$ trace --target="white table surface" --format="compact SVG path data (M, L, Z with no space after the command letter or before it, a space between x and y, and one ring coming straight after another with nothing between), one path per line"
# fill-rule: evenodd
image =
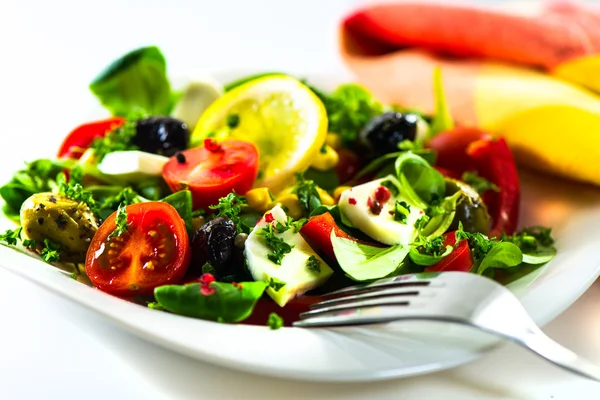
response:
M335 22L353 2L336 0L272 1L206 1L146 0L123 2L112 0L92 2L58 0L52 1L0 0L0 160L2 181L23 161L54 153L63 134L85 119L86 112L94 101L87 92L87 84L102 66L128 50L146 44L157 44L164 50L172 73L244 68L324 71L335 72L342 68L335 51ZM0 269L0 399L316 399L515 399L600 399L600 386L560 371L513 345L506 345L475 363L448 371L421 377L368 384L317 384L282 380L225 370L178 355L138 339L89 312ZM568 310L544 329L552 338L600 364L600 284L599 280Z

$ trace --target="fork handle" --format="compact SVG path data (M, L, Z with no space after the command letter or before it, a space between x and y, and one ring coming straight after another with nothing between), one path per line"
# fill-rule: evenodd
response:
M600 368L561 345L553 340L540 330L540 329L529 329L526 334L522 335L518 338L511 338L517 343L528 349L556 365L566 370L581 376L587 378L600 382Z

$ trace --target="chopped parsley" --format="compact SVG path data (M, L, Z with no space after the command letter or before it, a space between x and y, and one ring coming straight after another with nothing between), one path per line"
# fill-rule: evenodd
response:
M243 196L238 195L234 193L229 193L227 196L220 198L217 205L210 206L210 209L218 211L215 217L225 217L231 220L236 226L237 232L244 232L241 220L239 215L244 207L247 203L246 198Z
M133 144L133 139L136 134L137 121L145 117L145 115L129 115L123 125L113 129L107 133L104 137L94 139L90 147L90 148L94 150L94 155L98 163L108 154L112 152L119 151L136 150L139 148Z
M103 209L107 209L112 210L117 209L119 205L123 204L125 205L129 205L141 202L142 198L130 187L126 187L117 194L113 196L108 197L102 202L101 207Z
M279 232L277 228L274 223L270 223L259 232L265 236L267 246L271 248L272 252L267 255L268 259L278 265L281 265L282 260L285 255L291 252L293 246L288 244L282 239L275 234ZM283 224L278 224L287 230L290 227L284 227Z
M462 180L469 185L475 189L479 194L483 194L489 190L497 192L501 191L499 187L493 183L478 175L477 172L465 172L462 176Z
M268 287L272 288L273 290L277 292L286 285L286 283L276 278L270 277L268 281L267 282Z
M399 190L398 187L391 181L389 180L385 180L381 182L381 186L383 186L387 188L393 196L397 196L399 194Z
M289 229L293 229L293 233L298 233L302 227L309 221L305 217L295 222L292 217L288 216L287 219L286 224L282 224L281 222L277 221L275 223L275 231L278 233L283 233L289 230Z
M443 255L446 251L446 245L444 245L444 239L441 235L431 239L420 236L415 243L416 247L420 254L434 256L439 256Z
M41 252L41 256L44 261L48 263L55 262L59 261L60 257L60 245L49 240L45 239L43 243L44 247L43 247Z
M227 116L226 122L227 126L231 129L237 128L239 126L240 118L238 114L231 114Z
M70 278L74 280L78 280L78 277L76 273L71 273L69 276Z
M467 240L468 242L471 253L476 264L482 260L490 251L496 242L490 239L486 236L478 232L474 233L466 232L463 229L462 222L459 222L458 228L455 234L456 236L456 241L457 245L461 240Z
M551 228L539 226L534 226L525 228L519 232L511 236L506 235L502 235L501 240L510 242L516 245L524 252L532 252L541 247L549 247L554 245L554 240L551 235Z
M318 275L321 271L321 262L313 255L311 255L307 260L307 261L306 265L308 269Z
M28 239L24 239L22 243L24 244L22 245L30 250L35 251L37 247L37 241L35 240Z
M60 173L57 178L58 188L58 192L68 198L74 201L84 203L90 208L90 210L96 214L99 212L99 207L95 200L91 191L84 189L81 183L83 173L79 167L75 167L71 172L70 178L68 182L64 173Z
M272 330L276 330L282 327L283 327L284 322L282 317L281 317L277 314L273 312L269 315L267 322L267 326Z
M21 240L21 236L22 228L20 227L14 230L6 230L4 234L0 234L0 242L4 242L9 245L14 246L16 246L19 240L20 241Z
M396 201L394 211L394 220L402 223L405 224L407 223L407 219L410 213L410 206L404 201Z
M316 209L322 205L321 199L318 191L317 186L313 180L308 180L303 177L302 174L297 174L297 184L295 188L294 187L294 192L297 196L300 203L305 210L307 215L309 215Z
M115 221L116 225L115 229L111 235L112 237L121 235L128 230L128 225L127 223L128 219L128 215L126 207L123 203L118 208Z
M427 225L429 222L431 218L427 215L422 215L415 223L415 228L419 231L423 230Z

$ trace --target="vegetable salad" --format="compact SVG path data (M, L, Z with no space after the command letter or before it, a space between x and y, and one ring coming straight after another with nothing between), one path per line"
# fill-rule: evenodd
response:
M408 273L456 271L480 274L505 282L551 260L556 252L549 227L529 227L517 232L520 191L516 166L507 144L474 127L455 126L446 104L439 71L433 77L437 102L434 116L383 103L358 84L344 84L328 94L308 82L279 72L254 75L222 86L212 81L190 82L183 90L175 91L167 78L165 58L156 46L134 50L108 66L89 86L111 117L82 124L66 136L55 158L31 161L0 189L4 213L20 225L0 235L1 243L39 255L45 262L73 266L72 277L112 295L129 298L155 309L213 321L264 323L275 329L289 324L322 294L350 285Z

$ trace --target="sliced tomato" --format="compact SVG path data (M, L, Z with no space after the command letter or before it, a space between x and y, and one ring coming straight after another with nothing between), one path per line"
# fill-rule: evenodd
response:
M331 232L335 231L336 236L341 238L359 242L359 240L349 235L336 224L335 220L329 212L323 214L311 217L305 225L301 228L300 233L309 243L314 249L321 251L329 257L335 260L335 256L331 239Z
M425 268L425 272L441 272L454 271L469 272L473 266L473 261L467 240L462 240L452 252L437 263L431 266ZM445 235L444 246L454 246L456 243L456 237L455 232L451 232Z
M127 206L127 230L119 236L112 235L116 228L116 212L109 216L92 239L86 258L86 273L93 284L101 290L114 295L126 297L142 294L152 294L155 287L179 282L187 271L190 260L190 245L184 222L172 206L163 202L147 202Z
M211 205L217 204L219 199L233 192L244 195L253 185L258 173L259 163L258 149L252 143L239 141L225 141L218 144L211 139L206 139L204 147L186 150L172 157L163 169L163 177L173 191L188 189L192 193L194 208L201 208L206 210Z
M104 137L106 133L123 125L125 119L121 117L115 117L107 119L84 124L74 129L64 140L58 152L58 158L66 158L79 159L85 151L92 143L94 139Z

